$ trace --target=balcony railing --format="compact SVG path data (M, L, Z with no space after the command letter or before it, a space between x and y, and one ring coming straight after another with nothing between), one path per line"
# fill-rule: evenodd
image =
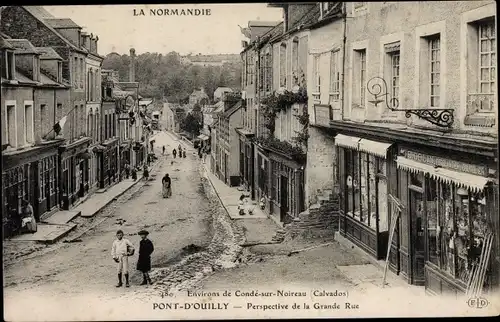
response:
M332 121L333 119L333 113L331 105L317 104L315 104L314 107L315 112L314 125L321 126L329 127L331 119Z

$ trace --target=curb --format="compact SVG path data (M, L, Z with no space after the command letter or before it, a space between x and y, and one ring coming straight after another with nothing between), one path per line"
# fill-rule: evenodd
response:
M134 182L128 187L116 195L108 201L100 208L91 215L89 216L80 216L83 218L92 218L94 217L106 207L112 203L118 198L124 194L133 187L137 184L144 178L141 174L140 177L138 176L137 180ZM154 169L159 164L161 160L158 160L152 167L151 165L151 169Z
M51 240L42 241L38 241L39 243L51 245L56 243L56 242L60 240L66 236L71 232L76 229L77 225L78 224L71 224L71 227L63 233L60 235Z

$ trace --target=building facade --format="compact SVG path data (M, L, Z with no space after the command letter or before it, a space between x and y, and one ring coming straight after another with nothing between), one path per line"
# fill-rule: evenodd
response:
M223 100L224 103L223 110L217 113L217 120L214 124L216 128L215 135L215 140L212 140L213 143L215 172L214 173L218 178L230 186L236 186L240 184L239 179L239 140L236 128L241 127L242 115L242 104L241 93L225 93Z
M333 39L328 43L337 45L329 49L330 62L310 49L311 59L317 60L319 78L326 75L329 91L320 90L319 102L310 96L311 124L317 137L310 141L310 159L317 159L311 180L311 191L330 185L338 194L340 202L339 229L341 234L378 259L384 259L389 249L390 269L411 284L425 286L427 292L433 294L450 293L459 295L465 292L470 274L487 239L493 236L492 258L498 255L499 243L497 149L497 94L493 87L496 81L495 3L491 1L462 2L450 6L437 2L398 3L394 2L355 2L343 4L342 14L349 19L336 19L321 28ZM485 286L497 286L499 278L498 266L491 260ZM325 181L315 182L319 172L325 170L332 175L332 183ZM394 237L389 241L390 231L394 226ZM335 59L337 48L342 58Z
M4 236L8 237L19 232L23 199L29 201L33 207L35 219L39 221L56 209L60 200L58 181L60 174L58 149L65 141L56 135L52 130L55 119L63 113L64 107L70 104L69 84L62 77L62 58L49 48L38 48L25 39L15 39L0 37L2 68L1 104L2 154L2 192L3 196L2 211Z

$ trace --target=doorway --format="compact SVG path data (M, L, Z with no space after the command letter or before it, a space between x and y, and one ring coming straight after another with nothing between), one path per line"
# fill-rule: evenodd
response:
M79 177L80 175L79 184L79 197L83 197L85 193L85 183L84 179L85 167L85 162L82 160L80 160L79 165Z
M285 176L281 176L280 193L280 206L281 204L280 211L280 222L285 222L286 218L286 215L288 211L289 206L288 203L288 178Z
M423 191L410 189L410 215L411 225L410 229L411 253L411 284L421 286L425 284L425 271L424 273L425 258L424 211Z

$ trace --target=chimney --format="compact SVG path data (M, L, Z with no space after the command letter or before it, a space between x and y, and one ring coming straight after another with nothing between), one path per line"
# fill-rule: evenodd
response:
M135 50L136 49L132 48L130 50L130 56L129 75L129 82L135 82Z

